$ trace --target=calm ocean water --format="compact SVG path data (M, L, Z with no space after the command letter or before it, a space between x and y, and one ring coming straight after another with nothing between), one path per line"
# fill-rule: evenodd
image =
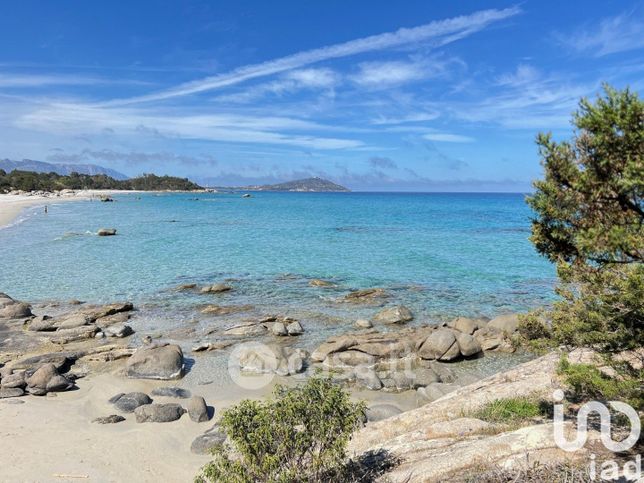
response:
M40 208L24 215L25 220L0 231L0 290L25 300L74 299L102 302L128 298L164 319L183 320L197 318L199 304L205 303L203 295L176 293L169 289L184 282L206 283L229 280L236 290L215 300L221 304L251 304L258 313L277 312L329 321L373 315L374 308L349 307L336 301L350 289L376 286L390 289L396 302L408 305L422 321L441 320L455 315L486 316L538 306L552 300L553 267L537 255L528 240L530 212L521 194L300 193L257 193L245 200L238 194L198 194L131 194L116 196L116 203L76 202L53 205L46 216ZM337 283L336 289L310 288L309 278L324 278ZM93 236L99 227L116 227L119 234L115 237Z

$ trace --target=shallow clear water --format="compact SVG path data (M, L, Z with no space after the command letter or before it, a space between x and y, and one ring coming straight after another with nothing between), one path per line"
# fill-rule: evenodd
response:
M340 305L336 301L350 289L377 286L390 289L396 302L408 305L421 321L439 320L456 315L489 315L531 308L551 300L554 269L536 254L528 239L530 212L521 194L297 193L256 193L244 200L239 194L129 194L116 196L115 203L69 202L51 206L46 216L40 208L24 215L25 221L0 230L0 290L25 300L76 299L99 302L129 299L167 320L166 326L178 325L197 316L199 306L207 302L226 304L252 304L255 312L275 312L312 317L329 322L371 315L375 308ZM220 297L178 293L168 290L177 284L191 282L204 283L230 280L236 291ZM338 283L335 289L309 287L309 278L324 278ZM101 227L118 228L118 237L98 237L93 234Z

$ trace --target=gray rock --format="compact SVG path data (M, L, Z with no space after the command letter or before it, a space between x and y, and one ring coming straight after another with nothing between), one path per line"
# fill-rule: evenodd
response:
M376 373L375 370L367 368L360 368L355 371L356 381L357 384L366 388L370 390L380 390L383 386L382 382Z
M460 387L454 384L440 383L433 383L425 387L422 387L417 390L417 394L420 400L424 403L433 401L442 397L447 394L456 390Z
M478 354L482 352L481 344L479 343L477 339L472 336L465 333L457 333L456 336L461 354L466 357L472 356Z
M298 321L294 321L285 326L289 336L295 336L300 335L304 333L304 329Z
M133 334L134 330L130 326L126 324L115 324L106 327L102 330L106 337L110 337L123 338Z
M226 292L232 290L232 287L228 285L222 283L218 283L213 285L204 287L199 291L202 293L221 293Z
M85 325L80 327L65 329L59 329L52 333L46 333L52 342L62 344L90 339L92 339L98 331L97 327L93 325Z
M460 351L454 332L448 329L439 328L440 329L433 331L427 338L421 347L418 353L421 358L426 359L431 359L444 360L448 361L456 358L460 355Z
M183 372L183 354L181 348L177 345L170 345L153 346L139 348L134 354L131 355L126 364L126 375L131 378L169 380L182 378Z
M74 313L76 314L71 314L60 319L57 324L57 329L59 330L72 329L88 325L94 320L91 317L85 314L79 313Z
M479 328L479 323L472 319L463 317L459 317L449 322L448 326L456 330L466 334L471 335Z
M180 419L181 417L186 411L181 405L174 403L158 404L154 403L137 407L134 411L137 423L152 422L162 423L167 422L171 422Z
M53 392L64 391L70 389L74 386L73 382L58 373L55 365L51 363L47 363L38 368L31 376L26 379L27 389L30 394L39 395L43 395L49 392Z
M21 388L17 387L11 388L7 387L3 387L1 388L0 389L0 399L16 397L19 397L24 395L24 390Z
M56 330L57 326L57 321L51 317L47 315L36 316L29 324L28 329L30 331L52 331Z
M406 371L395 371L392 378L394 386L397 390L402 391L413 389L417 388L417 385L413 377L409 377L406 373Z
M24 370L16 373L10 374L3 377L2 378L0 386L3 388L22 388L26 387L25 374Z
M371 304L383 302L381 300L390 296L384 289L378 288L371 288L367 289L355 290L346 295L343 300L350 303L358 303Z
M109 402L113 403L118 410L127 413L132 413L137 408L144 405L149 405L152 403L152 399L147 394L140 392L132 392L130 393L117 395L110 399Z
M203 397L199 396L193 396L187 403L187 411L191 419L195 422L204 422L210 419L206 403Z
M299 373L304 370L304 361L306 357L306 353L299 349L294 349L273 344L266 345L260 344L242 348L238 354L238 363L241 371L252 373L274 373L280 375L291 375Z
M213 448L224 443L227 437L225 433L220 429L219 425L216 425L207 432L197 437L191 444L191 452L202 455L209 454Z
M400 324L409 321L413 320L413 316L411 312L407 307L400 305L396 306L390 307L385 308L376 314L373 318L374 321L389 324Z
M271 330L272 334L276 336L284 336L288 335L288 332L284 323L280 322L276 322L272 324Z
M494 329L497 329L507 334L512 334L517 330L519 322L517 314L509 314L505 315L502 315L495 318L488 322L487 327Z
M74 383L62 375L58 374L53 376L47 383L45 388L48 393L53 392L60 392L68 390L74 387Z
M419 367L414 370L414 382L416 387L422 386L426 386L432 383L441 382L440 376L431 368Z
M324 366L331 368L340 368L346 366L367 366L372 365L376 362L376 358L372 355L356 350L348 350L341 352L336 352L328 355L326 359L323 362Z
M375 404L368 407L365 412L365 416L368 422L374 422L383 420L397 415L403 412L400 408L394 405L390 404Z
M359 319L354 323L354 327L360 329L368 329L373 327L373 325L369 320L365 319Z
M154 396L169 397L185 399L192 397L190 391L182 388L174 387L161 387L153 390L151 394Z
M118 415L110 415L108 416L95 418L92 422L94 423L103 424L113 424L125 421L125 417Z
M116 229L112 228L100 228L97 232L98 237L99 236L112 236L116 235L117 231Z
M23 369L28 370L37 370L41 365L49 363L53 364L57 370L61 370L66 364L73 362L76 358L76 354L69 352L53 352L30 357L14 362L11 365L12 370L15 371Z
M21 319L30 317L34 314L32 314L30 305L25 303L19 302L14 302L6 305L0 309L0 318L9 319Z

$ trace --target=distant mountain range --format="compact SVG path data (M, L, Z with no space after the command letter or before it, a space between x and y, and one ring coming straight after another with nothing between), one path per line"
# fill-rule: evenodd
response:
M345 187L319 177L314 177L269 185L257 185L234 187L216 187L222 189L248 191L275 191L298 192L349 192L350 190Z
M128 176L115 170L92 164L53 163L25 159L21 161L13 161L8 159L0 160L0 168L8 173L14 170L30 171L41 173L48 173L53 172L62 175L69 175L73 172L81 174L94 175L103 174L111 177L117 180L125 180L129 178Z

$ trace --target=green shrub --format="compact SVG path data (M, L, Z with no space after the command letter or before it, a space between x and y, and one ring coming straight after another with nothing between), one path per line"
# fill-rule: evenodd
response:
M534 397L518 397L512 398L497 399L491 402L474 412L473 416L479 419L490 422L497 423L515 424L541 416L548 414L548 406L546 402Z
M610 377L602 372L594 365L589 364L571 363L565 355L561 358L558 368L558 372L563 378L564 383L569 387L573 399L581 401L586 400L599 400L603 401L614 400L621 400L627 402L636 409L644 410L644 392L642 388L642 382L644 378L642 371L636 374L623 374L617 373L617 377Z
M353 432L361 423L365 408L364 403L352 403L347 393L328 379L314 376L305 384L294 388L276 387L274 398L266 401L244 401L224 412L221 421L222 428L227 434L229 443L216 448L213 453L213 460L205 466L195 481L200 482L314 482L329 481L341 471L346 459L346 447Z

